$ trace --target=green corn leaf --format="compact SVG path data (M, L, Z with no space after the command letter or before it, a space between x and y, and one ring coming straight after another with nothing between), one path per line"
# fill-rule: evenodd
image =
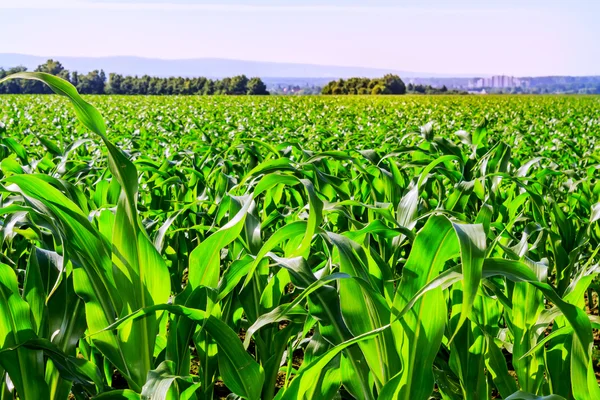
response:
M249 209L253 201L252 197L248 196L243 199L243 206L235 216L225 225L216 232L210 236L192 251L189 258L189 283L193 289L202 285L214 288L218 286L220 271L220 261L221 249L234 241L239 235L243 228L245 219Z
M46 339L32 338L17 345L0 350L0 354L8 354L19 349L28 349L43 352L44 356L48 357L52 362L54 367L62 379L92 388L95 386L101 390L105 388L100 372L94 364L87 360L66 354L53 343ZM60 392L52 391L53 398L60 396ZM66 397L69 394L67 390Z
M282 184L291 185L302 184L308 197L309 207L309 214L306 231L300 246L289 256L293 257L299 255L306 255L313 237L322 219L323 203L316 193L313 183L307 179L299 179L293 176L276 174L270 174L263 177L256 185L253 195L255 198L260 194L276 185ZM249 281L248 279L243 286L246 286Z
M282 227L271 236L263 245L257 254L254 261L246 274L246 279L243 286L249 283L250 280L262 259L276 246L283 242L299 236L303 236L307 231L307 223L304 221L296 221Z
M517 261L493 259L486 259L483 271L483 276L502 275L516 282L527 282L536 288L560 309L566 319L573 328L574 333L571 348L571 377L573 388L573 394L576 399L582 399L600 397L600 389L596 381L591 360L591 352L593 341L591 326L589 319L583 310L564 301L549 284L540 282L534 272L525 264Z
M488 346L486 354L486 365L499 392L503 397L507 397L518 390L517 383L513 376L510 376L504 355L501 350L495 342L494 339L488 336L487 338Z
M248 348L253 334L261 328L269 324L286 320L290 320L299 316L306 316L306 311L299 307L300 303L304 300L311 294L320 288L329 283L336 280L352 278L348 275L343 273L334 273L312 283L305 289L290 303L280 305L268 313L261 315L247 330L244 342L244 347Z
M352 339L352 335L345 322L342 315L339 296L336 290L327 284L317 288L315 284L313 293L308 296L309 314L318 321L321 335L332 344L338 344ZM271 254L270 257L280 266L288 270L293 283L300 287L309 288L317 279L302 257L289 258L281 258ZM372 389L367 377L368 371L364 357L359 347L348 347L347 352L354 371L358 377L357 383L360 388L360 398L373 399Z
M27 272L34 271L40 275L39 288L32 292L27 290L32 281L27 280L25 286L27 294L26 298L30 306L39 302L43 303L46 316L43 330L52 335L52 343L65 355L74 357L76 353L76 347L86 328L83 302L74 292L72 274L67 274L63 257L51 251L35 248L30 255ZM51 357L46 366L46 379L50 388L51 395L57 398L66 398L71 390L72 382L68 381L61 372L61 365ZM31 294L35 293L42 298L31 299ZM96 381L95 383L100 387L104 386ZM38 330L38 336L43 334Z
M343 236L328 231L327 236L339 253L341 272L357 278L353 280L343 280L339 282L339 288L342 314L350 331L355 336L374 330L388 324L390 320L391 312L382 295L377 291L372 283L366 255L362 247ZM394 339L391 332L386 331L371 341L365 341L359 344L372 373L377 380L380 387L392 376L400 370L400 361L394 350Z
M540 396L535 395L520 391L514 393L507 397L506 396L506 400L565 400L564 397L556 395Z
M141 396L134 391L127 389L122 390L116 390L105 392L95 397L94 399L103 400L141 400Z
M68 97L79 120L90 130L101 137L109 152L109 168L121 186L121 194L118 205L112 240L113 249L112 260L115 264L115 283L122 297L125 314L153 304L166 302L170 293L169 274L165 263L150 241L139 220L137 211L138 181L137 170L125 154L110 142L106 135L106 127L101 115L94 107L81 98L74 86L59 78L49 74L39 72L25 73L10 75L10 78L34 79L44 82L56 93ZM156 319L152 317L138 320L130 330L120 332L120 342L121 360L114 362L118 365L123 361L127 364L126 375L137 387L141 387L151 366L155 339L158 328ZM109 352L114 352L118 346L113 345ZM115 311L108 308L105 313Z
M486 317L486 308L482 296L477 296L474 305L473 316L476 321L469 321L456 330L455 326L457 325L461 312L464 295L462 283L454 285L451 292L452 310L452 315L449 326L451 330L455 331L455 339L450 344L450 357L449 364L460 380L462 390L464 397L476 399L487 399L489 396L489 391L487 387L487 378L479 372L485 369L485 359L484 355L486 348L486 344L485 337L481 328L476 322L485 323Z
M293 380L289 388L281 392L276 396L275 400L299 399L306 398L305 396L318 378L320 371L335 357L343 350L363 340L369 340L376 336L389 327L389 325L378 329L358 336L335 346L310 364L310 365L303 369L301 373Z
M554 330L548 335L543 338L536 343L531 349L521 356L521 359L528 357L535 353L539 351L550 341L560 336L571 335L573 332L573 328L570 326L564 326L564 327Z
M33 175L20 175L9 178L7 182L17 184L15 189L31 200L33 206L41 212L53 216L62 223L58 226L62 236L69 238L69 247L75 262L73 273L74 290L85 302L87 327L93 331L99 331L109 325L117 316L121 307L121 297L116 295L117 291L112 272L112 265L110 257L109 245L95 229L77 206L59 191L49 184ZM129 376L128 368L124 359L120 344L116 337L108 332L94 337L95 344L125 376Z
M396 293L392 311L393 316L392 329L397 345L397 350L404 368L384 386L379 399L419 399L428 397L433 390L434 380L432 369L434 359L442 340L447 318L445 303L441 288L437 287L423 294L399 321L395 318L398 314L424 286L439 275L446 261L459 253L459 247L452 225L445 217L432 216L416 237L408 260L403 270L403 274Z
M0 263L0 365L9 375L20 398L24 400L43 399L50 399L49 389L44 379L44 364L43 355L40 350L35 350L20 346L26 342L36 338L35 328L31 322L32 317L29 306L20 296L17 284L17 278L11 267Z
M485 248L486 236L482 224L470 225L453 223L452 225L456 233L460 247L462 265L463 281L463 291L462 308L458 322L455 328L456 333L469 316L479 287L482 275L482 268L486 250Z
M223 322L211 315L207 315L205 311L177 305L161 304L141 309L118 320L102 331L108 331L119 328L126 323L160 311L167 311L172 314L186 317L195 322L202 323L204 328L219 345L219 369L225 383L234 393L250 400L259 400L264 380L264 373L261 368L244 349L237 335ZM91 335L92 337L102 332L96 332Z
M176 375L174 362L170 361L163 361L156 369L149 371L146 383L145 384L142 389L141 398L143 400L175 400L180 399L176 389L173 384L177 379L185 379L187 378Z

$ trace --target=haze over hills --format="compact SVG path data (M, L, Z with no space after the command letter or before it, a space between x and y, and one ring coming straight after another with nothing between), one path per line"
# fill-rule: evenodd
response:
M273 78L293 77L302 78L320 78L379 77L387 73L395 73L403 78L426 77L457 77L457 75L423 72L402 71L390 69L359 67L333 66L309 64L251 61L213 58L179 59L164 59L129 56L96 57L39 56L9 53L0 54L0 67L7 68L23 65L31 70L51 58L60 61L66 69L83 73L102 68L107 74L113 72L125 75L147 75L163 77L175 76L190 77L203 76L211 78L221 78L244 74L250 77ZM462 77L483 76L480 74L461 74Z

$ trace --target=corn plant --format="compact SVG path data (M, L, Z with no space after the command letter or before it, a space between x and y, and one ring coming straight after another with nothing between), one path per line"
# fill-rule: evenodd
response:
M600 236L599 125L600 103L592 97L393 98L146 98L94 97L108 121L65 80L43 73L20 73L7 78L38 79L69 101L76 116L59 97L0 97L0 197L0 250L0 392L3 399L211 399L223 397L251 399L562 399L600 399L595 367L593 330L599 327L597 308Z

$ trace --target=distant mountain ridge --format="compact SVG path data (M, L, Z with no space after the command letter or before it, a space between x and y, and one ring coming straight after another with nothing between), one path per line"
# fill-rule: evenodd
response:
M103 69L107 74L113 72L125 75L146 75L164 77L174 76L191 77L203 76L211 78L221 78L244 74L249 77L274 78L294 77L299 78L319 78L380 77L387 73L393 73L398 75L402 78L429 77L458 77L455 75L411 72L380 68L355 67L292 63L252 61L212 58L179 59L175 60L129 56L94 57L39 56L11 53L2 53L0 57L0 66L5 69L21 65L31 70L49 59L59 60L67 70L85 73L98 69ZM481 74L461 74L462 77L473 76L481 76Z

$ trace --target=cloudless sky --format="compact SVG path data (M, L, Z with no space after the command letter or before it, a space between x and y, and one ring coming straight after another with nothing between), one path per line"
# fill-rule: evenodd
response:
M18 53L48 56L96 56L129 55L171 59L210 57L251 60L388 68L407 71L455 74L564 75L600 75L600 0L521 0L454 1L448 0L364 0L124 0L0 0L0 53Z

